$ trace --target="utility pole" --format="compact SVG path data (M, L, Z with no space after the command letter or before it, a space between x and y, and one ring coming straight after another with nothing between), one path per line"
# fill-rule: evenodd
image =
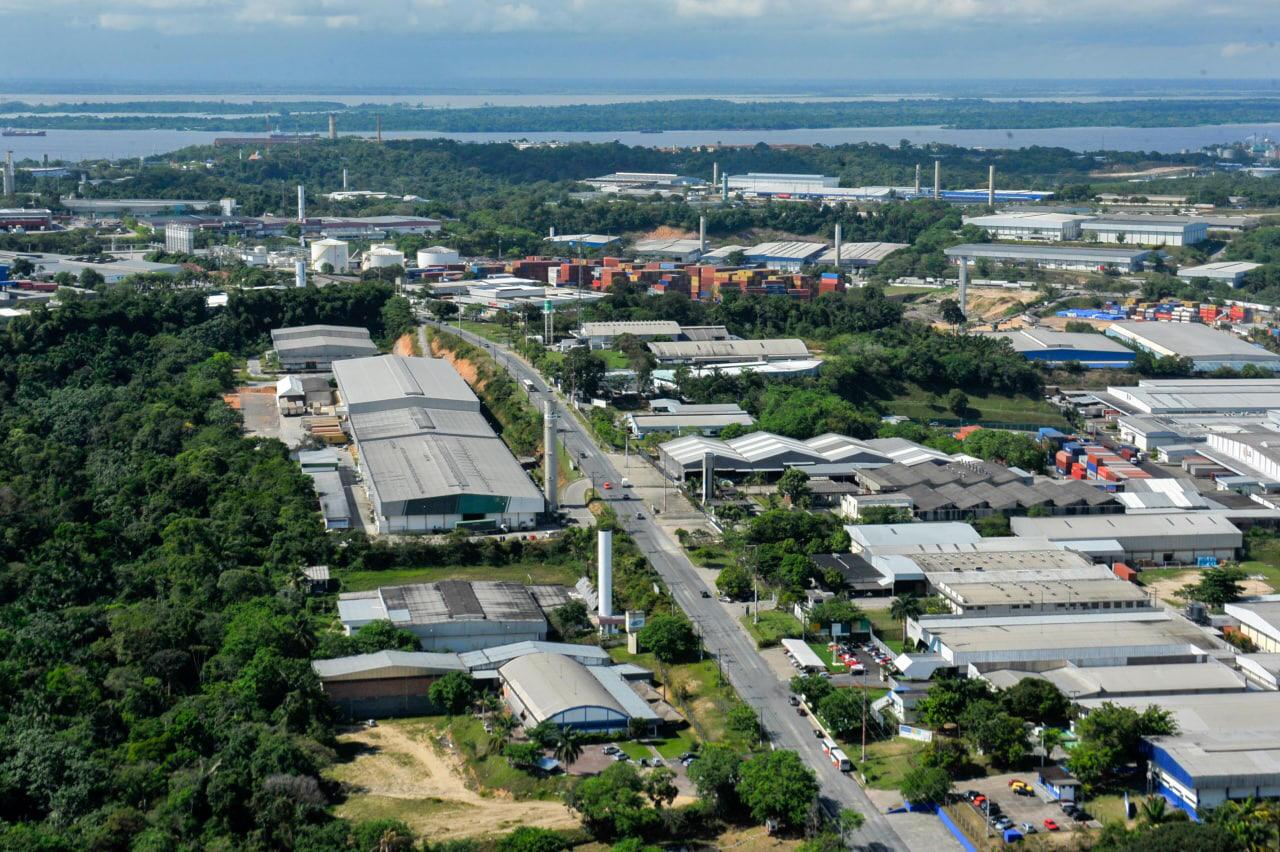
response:
M867 700L866 667L863 665L862 680L862 712L861 735L861 756L860 761L864 766L863 770L865 773L866 749L867 711Z

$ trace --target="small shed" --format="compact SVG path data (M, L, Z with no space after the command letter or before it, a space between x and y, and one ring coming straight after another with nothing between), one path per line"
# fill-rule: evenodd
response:
M1082 784L1063 766L1054 764L1037 769L1037 781L1052 797L1060 801L1072 802L1076 801Z

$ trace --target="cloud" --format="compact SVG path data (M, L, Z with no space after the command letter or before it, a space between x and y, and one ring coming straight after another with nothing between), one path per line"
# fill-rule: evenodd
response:
M1231 59L1252 54L1275 49L1276 45L1274 42L1265 43L1247 42L1230 42L1222 46L1220 52L1224 58Z

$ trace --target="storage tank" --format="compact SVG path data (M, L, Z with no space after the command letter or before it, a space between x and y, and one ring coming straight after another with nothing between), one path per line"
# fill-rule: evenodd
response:
M365 255L363 267L367 269L382 268L398 265L403 268L405 259L404 254L388 244L373 245Z
M417 254L417 267L424 268L456 264L460 262L460 256L457 251L446 247L438 245L419 250Z
M326 263L330 265L334 272L346 272L349 268L349 247L347 242L331 238L325 238L311 244L311 267L319 272Z

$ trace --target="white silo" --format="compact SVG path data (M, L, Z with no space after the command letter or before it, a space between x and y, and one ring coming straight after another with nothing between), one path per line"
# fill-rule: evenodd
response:
M460 256L457 251L440 245L436 245L417 251L417 264L418 268L424 268L456 264L460 262Z
M597 561L598 574L597 579L597 590L599 598L598 607L598 615L603 618L612 617L612 529L599 529L598 534Z
M326 237L311 244L311 265L313 270L320 271L325 264L329 264L334 272L346 272L349 268L349 245L344 241Z
M383 268L397 265L403 267L405 259L404 254L388 244L373 245L368 252L366 252L363 266L367 269Z
M295 286L303 289L306 285L306 270L304 262L302 260L298 260L295 265Z

